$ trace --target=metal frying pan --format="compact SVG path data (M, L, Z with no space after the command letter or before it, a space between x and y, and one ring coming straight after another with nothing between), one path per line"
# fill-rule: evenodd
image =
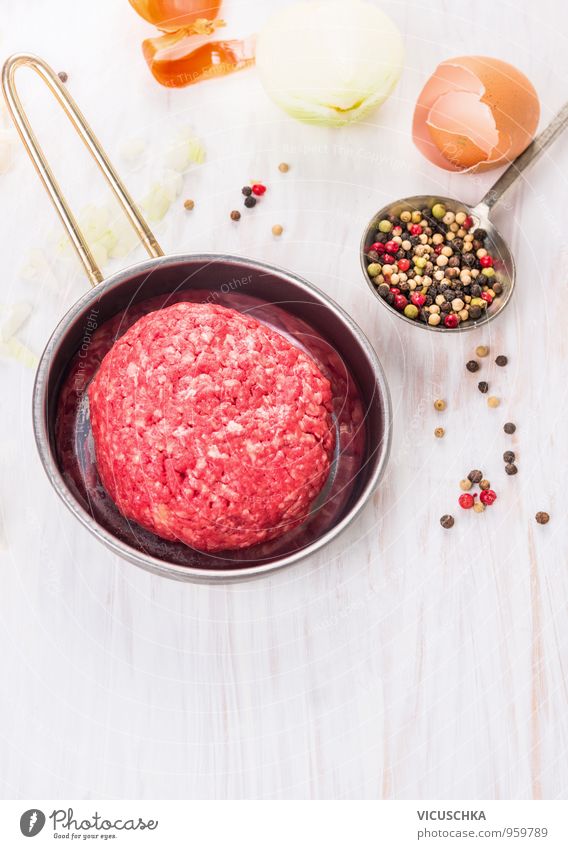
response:
M53 487L72 513L107 547L136 565L161 576L187 581L223 582L250 578L283 568L316 551L336 537L362 509L382 477L389 455L391 431L391 403L383 369L367 338L347 314L325 294L296 275L267 264L223 254L182 254L165 257L155 238L127 192L83 116L53 70L38 57L15 54L3 66L2 85L7 104L23 142L56 209L93 286L67 313L55 330L40 360L33 395L33 419L38 452ZM208 554L159 538L122 517L104 490L98 476L94 457L86 389L104 354L124 331L144 313L181 300L216 303L250 314L278 330L313 357L332 383L337 448L329 478L307 521L301 527L272 542L239 551ZM104 279L47 162L21 104L14 81L16 70L26 65L39 74L59 102L107 180L151 258Z

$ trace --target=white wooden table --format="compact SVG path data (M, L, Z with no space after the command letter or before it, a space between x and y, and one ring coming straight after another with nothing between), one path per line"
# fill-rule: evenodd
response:
M394 96L364 124L340 131L304 126L283 115L268 101L253 71L175 92L155 84L140 55L140 41L152 31L123 0L4 1L0 26L0 52L34 51L70 75L68 85L137 197L157 177L165 140L190 122L205 141L209 160L185 178L183 193L156 231L166 250L230 251L282 264L305 276L338 300L364 328L382 359L392 391L395 413L393 453L385 480L362 518L322 554L267 580L227 587L183 585L155 578L112 556L73 519L54 495L36 456L30 418L33 370L11 360L0 361L0 505L4 531L0 604L0 780L4 798L557 798L568 792L568 641L567 404L568 138L561 139L496 214L519 262L518 292L505 314L485 331L444 338L405 327L373 301L359 270L358 245L363 225L390 198L431 191L477 201L495 176L449 176L426 163L412 146L409 128L414 102L426 75L444 58L461 53L498 55L524 69L541 95L544 126L568 95L568 54L561 0L532 4L478 0L472 5L396 0L383 4L404 32L408 65ZM62 231L23 150L18 148L12 170L0 178L3 272L1 302L31 301L35 310L20 338L39 355L54 324L87 285L75 257L56 247ZM77 209L106 201L103 186L57 109L36 80L23 87L40 134ZM458 510L458 481L473 467L483 468L500 497L481 517ZM224 13L235 32L252 32L279 0L227 0ZM240 203L240 186L254 176L267 180L271 189L255 212L234 226L227 213ZM482 376L470 374L463 367L480 342L510 357L506 370L484 361ZM134 174L121 159L122 144L133 137L149 141L148 161ZM491 411L475 386L483 376L503 403ZM518 453L519 476L506 478L501 455L510 446ZM51 271L29 278L29 254L48 257ZM438 518L447 511L457 515L453 531L442 531ZM547 509L553 518L546 528L534 523L534 512ZM449 401L443 416L431 408L437 395ZM501 426L510 419L519 425L513 438L506 437ZM280 241L270 235L274 222L286 227ZM183 211L183 197L196 199L194 213ZM447 427L443 441L432 438L438 424ZM283 159L292 165L286 176L276 170Z

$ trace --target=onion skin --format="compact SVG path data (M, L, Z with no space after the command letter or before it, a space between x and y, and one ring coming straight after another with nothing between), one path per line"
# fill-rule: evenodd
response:
M168 33L156 38L144 40L142 47L144 57L155 79L164 86L174 88L182 88L204 80L223 76L245 68L254 63L254 39L207 41L181 31L174 33Z
M141 17L164 31L174 31L192 25L198 19L214 20L218 15L222 0L129 0L131 5Z

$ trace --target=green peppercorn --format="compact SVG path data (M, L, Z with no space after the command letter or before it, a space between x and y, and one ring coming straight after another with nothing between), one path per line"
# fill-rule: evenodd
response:
M367 268L367 269L369 276L374 277L378 276L378 275L381 271L382 266L378 263L371 263Z
M384 219L379 222L378 229L381 233L389 233L392 229L392 223L386 219Z
M408 318L415 320L419 314L419 310L417 306L413 304L408 304L404 309L404 315Z
M446 213L446 207L441 203L436 203L432 208L432 215L437 219L442 219Z

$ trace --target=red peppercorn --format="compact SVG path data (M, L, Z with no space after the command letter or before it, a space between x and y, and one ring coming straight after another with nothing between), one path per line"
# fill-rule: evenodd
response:
M407 298L401 294L395 294L394 301L394 305L397 309L402 310L407 306L408 302Z
M485 268L493 266L493 258L488 254L479 259L480 265Z
M402 233L402 227L398 226L394 226L391 232L393 236L400 236Z
M263 184L257 183L252 186L252 193L255 195L260 197L260 196L264 195L267 189L266 188Z
M390 292L395 295L396 295L400 293L400 289L396 287L390 287Z
M385 242L385 250L390 254L396 254L399 249L399 244L396 242L392 240Z
M395 257L388 253L383 254L383 260L385 264L390 264L388 265L394 264L395 260Z
M380 254L386 253L385 252L385 245L380 242L376 242L371 245L369 250L371 251L375 251Z
M409 231L412 235L417 236L421 235L423 231L421 226L417 224L414 224L410 226Z
M419 292L416 291L411 294L410 299L412 303L418 307L422 307L426 301L426 296Z
M397 262L398 267L401 272L406 272L410 267L410 262L408 259L405 258L401 259Z
M473 507L475 499L473 495L469 493L464 493L459 497L458 501L460 506L464 509L469 509Z
M447 314L444 319L444 323L446 327L454 329L459 325L460 321L459 317L454 314Z
M443 246L442 244L435 246L434 251L435 254L440 255L442 250Z
M468 215L462 225L464 229L469 230L473 225L473 219L469 216Z
M483 490L480 494L480 500L483 504L488 505L492 505L497 498L496 494L492 489Z
M493 300L493 298L488 292L484 291L485 292L482 292L480 297L484 300L489 304L491 304Z

